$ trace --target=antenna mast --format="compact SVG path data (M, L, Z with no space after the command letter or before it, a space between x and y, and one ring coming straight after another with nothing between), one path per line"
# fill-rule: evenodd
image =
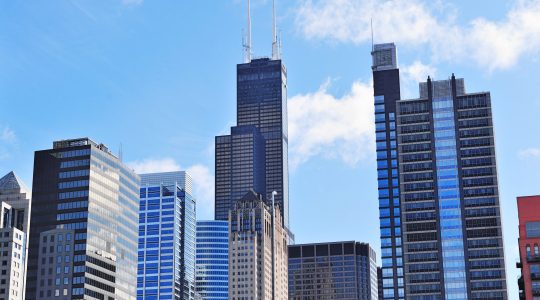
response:
M374 41L373 26L373 18L371 18L371 35L372 49L372 53L374 50Z
M247 19L248 17L247 24L247 31L246 40L243 46L244 48L244 62L246 63L250 63L252 58L252 43L251 22L251 17L250 0L248 0L247 3Z
M275 6L275 0L272 1L273 17L273 33L272 52L272 59L275 60L279 60L281 55L280 54L280 44L278 40L277 31L276 11Z

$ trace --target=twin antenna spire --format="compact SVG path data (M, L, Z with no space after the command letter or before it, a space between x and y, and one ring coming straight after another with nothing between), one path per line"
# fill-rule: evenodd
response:
M252 59L253 55L252 48L252 32L251 9L251 0L247 0L247 34L244 40L244 63L250 63ZM281 58L281 44L279 40L278 41L277 30L276 14L275 5L275 0L272 0L272 6L273 28L272 33L273 37L272 42L272 59L277 60Z

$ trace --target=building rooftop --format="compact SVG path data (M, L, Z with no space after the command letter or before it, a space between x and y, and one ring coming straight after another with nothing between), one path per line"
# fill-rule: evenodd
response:
M28 190L28 189L21 179L12 171L7 174L4 177L0 178L0 194L3 194L4 191L21 190L29 191Z

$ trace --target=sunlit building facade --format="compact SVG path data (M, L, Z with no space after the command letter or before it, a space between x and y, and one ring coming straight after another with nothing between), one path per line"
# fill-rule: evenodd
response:
M137 257L138 193L141 178L109 151L105 145L96 143L87 138L81 138L54 142L52 149L35 152L29 246L26 299L122 299L135 300L136 294Z
M13 300L24 299L27 262L28 245L27 241L29 230L31 196L31 192L14 172L10 172L0 179L0 203L1 207L0 222L0 252L3 257L3 261L0 267L0 299Z
M229 299L235 300L259 299L264 300L288 298L288 266L287 257L289 236L281 221L281 217L278 203L273 208L265 203L263 195L250 190L243 198L236 202L229 214L230 231L229 236Z

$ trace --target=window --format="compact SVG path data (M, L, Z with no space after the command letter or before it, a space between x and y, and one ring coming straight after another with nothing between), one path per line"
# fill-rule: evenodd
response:
M526 225L526 234L528 238L536 237L540 237L540 222L527 222Z

